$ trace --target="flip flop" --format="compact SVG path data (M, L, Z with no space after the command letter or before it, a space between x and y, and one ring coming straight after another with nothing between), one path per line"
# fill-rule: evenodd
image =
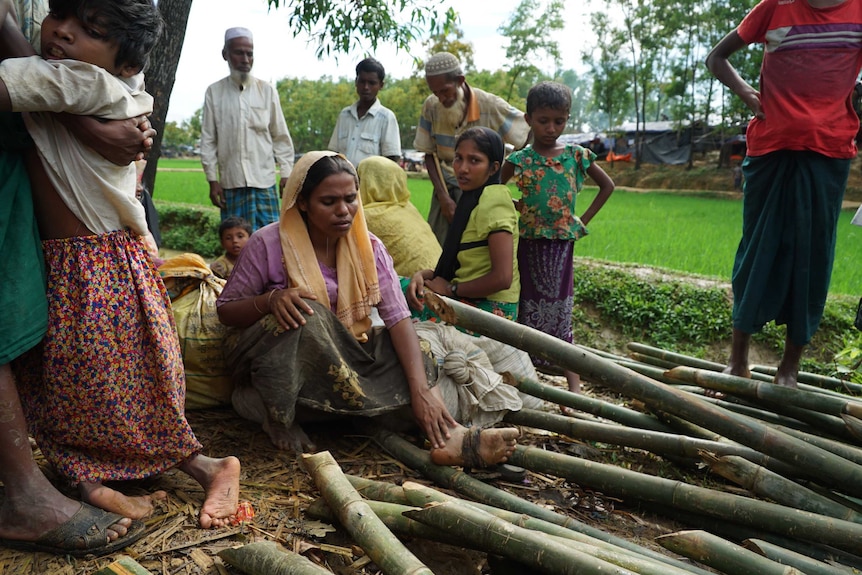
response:
M0 539L0 546L27 552L44 552L59 555L70 555L76 557L83 557L89 555L99 556L109 554L129 546L144 536L146 527L142 521L134 520L127 530L127 534L107 544L107 528L124 518L120 515L102 510L82 502L81 506L71 518L61 525L34 541Z

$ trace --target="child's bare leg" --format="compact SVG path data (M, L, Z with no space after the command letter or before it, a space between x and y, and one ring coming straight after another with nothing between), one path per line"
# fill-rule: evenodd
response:
M733 328L731 354L727 367L723 371L723 373L747 378L751 377L749 362L749 352L751 335L735 328Z
M160 490L152 494L140 496L128 496L118 491L105 486L100 482L80 482L79 487L82 500L96 507L135 519L141 519L150 516L154 509L153 501L165 499L166 493Z
M508 458L514 451L520 431L515 428L490 428L481 430L475 450L475 454L487 466L506 462ZM446 442L444 447L431 449L431 460L438 465L465 465L464 443L466 436L469 431L466 427L459 425L451 430L451 437Z
M581 382L579 374L565 369L564 374L568 384L568 388L571 393L581 394Z
M199 523L202 528L221 527L227 525L236 514L238 503L240 467L240 461L234 456L217 459L199 454L195 454L184 461L178 468L183 471L199 482L205 491L205 500L201 509Z
M784 352L776 374L773 380L775 384L787 387L794 388L798 387L798 374L801 356L805 347L794 344L786 338Z
M581 383L579 374L568 370L564 370L564 375L567 381L568 389L571 393L580 394L581 392ZM572 415L576 411L569 407L560 404L560 410L563 415Z

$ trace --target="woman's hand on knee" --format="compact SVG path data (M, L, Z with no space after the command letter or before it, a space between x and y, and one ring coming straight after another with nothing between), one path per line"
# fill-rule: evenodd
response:
M313 315L314 311L306 300L316 300L317 296L301 288L276 289L270 296L269 303L269 309L281 327L286 330L295 329L306 323L305 315Z

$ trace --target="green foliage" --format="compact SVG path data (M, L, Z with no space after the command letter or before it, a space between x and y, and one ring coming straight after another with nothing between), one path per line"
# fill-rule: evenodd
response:
M424 100L430 95L424 77L417 75L404 79L394 80L386 79L384 88L378 96L382 104L392 110L398 121L401 138L402 149L412 149L417 125Z
M578 306L587 305L596 309L604 319L632 339L667 349L690 352L727 337L732 329L727 291L720 287L702 288L687 282L670 280L659 281L640 278L630 271L575 263L574 296Z
M318 39L317 54L319 58L335 52L347 53L367 41L372 53L381 42L391 42L401 49L408 50L413 42L426 36L429 32L433 34L447 31L456 21L457 17L453 9L439 11L439 2L432 0L371 0L359 2L338 2L334 0L300 0L296 1L268 0L269 6L277 9L283 6L289 13L290 28L295 33L303 32Z
M508 39L508 45L506 49L506 58L509 80L505 99L510 100L515 93L515 85L518 78L532 71L534 76L539 75L540 71L535 62L543 55L551 59L554 74L559 70L562 57L558 42L552 39L553 33L562 30L564 26L563 13L564 5L562 0L520 0L518 6L510 16L508 21L499 27L498 31Z
M577 256L623 263L633 263L711 277L720 283L729 281L734 256L741 233L741 202L712 194L655 193L640 193L617 190L589 226L590 235L577 242L575 250ZM859 248L862 243L862 228L850 224L852 213L845 211L839 217L838 238L830 294L857 294L862 281L862 270L858 263ZM201 171L166 171L160 168L153 196L158 200L210 206L207 186ZM426 216L430 203L431 185L426 175L410 173L408 180L412 203ZM597 194L596 187L588 187L577 197L578 213L582 213ZM162 160L159 167L185 169L200 164L193 160Z
M839 353L835 355L835 367L832 375L839 378L845 379L850 382L862 384L862 334L858 331L849 332L845 340L843 349Z
M699 281L704 278L681 277L661 272L646 274L634 266L612 267L605 262L577 258L574 265L574 311L575 341L595 348L610 349L602 330L606 326L631 341L636 341L671 351L721 362L725 361L732 331L732 298L729 286ZM853 298L838 295L828 297L821 326L804 354L801 364L802 371L841 376L840 372L856 371L850 378L861 379L858 362L862 356L862 334L850 329L855 312ZM785 327L770 323L752 339L757 345L779 357L784 348Z
M164 246L170 249L196 253L208 260L218 256L223 252L218 235L218 227L221 221L219 211L216 207L209 208L184 204L177 204L161 201L155 201L160 221L160 229Z
M456 56L461 63L463 71L467 74L471 74L475 70L474 61L474 49L472 43L464 40L464 34L462 28L457 25L453 25L447 30L436 34L432 34L423 44L429 56L439 52L448 52ZM417 70L422 70L424 67L424 62L417 59Z
M286 123L291 133L295 151L302 152L313 150L326 149L341 109L353 103L356 98L352 69L350 72L351 79L343 78L336 80L326 76L316 80L309 80L293 78L285 78L276 83Z

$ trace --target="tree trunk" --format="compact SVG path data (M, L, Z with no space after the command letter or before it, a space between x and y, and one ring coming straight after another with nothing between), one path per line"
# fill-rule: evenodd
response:
M155 178L168 107L175 80L176 73L183 44L192 0L159 0L158 8L165 22L163 35L150 57L150 62L146 72L146 89L154 97L154 110L150 118L150 122L157 132L143 177L144 186L155 196Z

